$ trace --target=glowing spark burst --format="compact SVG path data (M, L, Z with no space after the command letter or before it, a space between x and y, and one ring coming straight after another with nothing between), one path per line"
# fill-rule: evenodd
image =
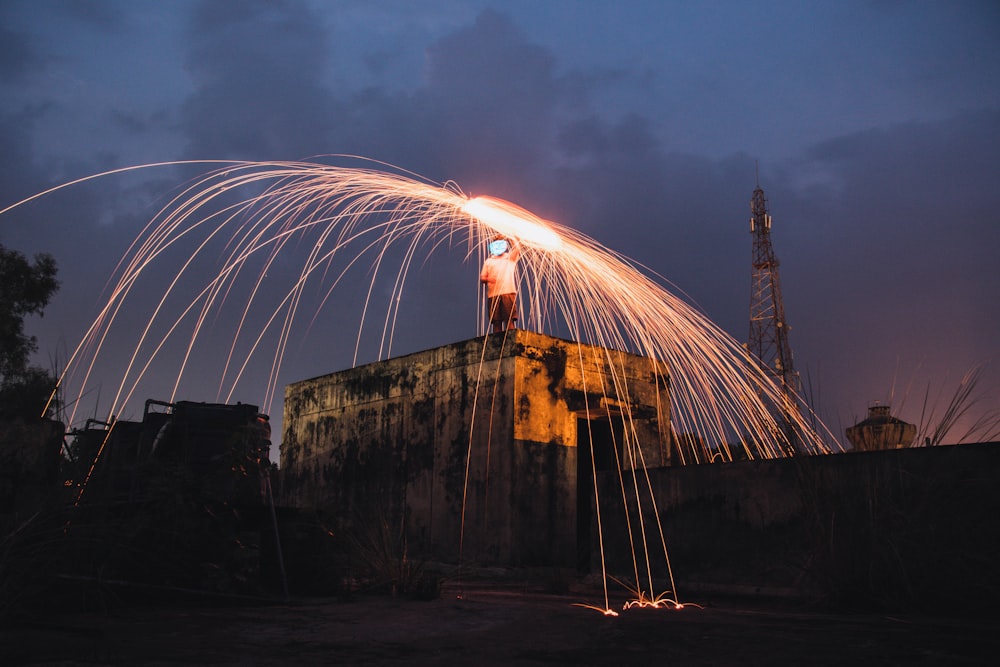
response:
M468 200L461 206L461 210L483 223L499 234L517 239L523 243L535 246L547 252L558 252L562 247L562 239L552 228L552 224L509 202L491 197L479 196Z
M688 607L692 607L702 608L698 605L694 605L690 603L681 603L674 599L667 597L665 593L653 598L646 597L644 593L640 592L635 599L627 601L623 606L623 610L636 609L661 609L680 610Z
M391 285L380 327L379 357L390 353L399 312L399 302L414 262L444 248L461 248L463 262L482 258L484 241L499 233L521 242L521 293L533 306L524 327L541 331L560 329L579 342L605 349L610 386L600 388L610 400L628 406L628 381L614 351L630 352L648 357L670 384L672 430L701 442L684 462L734 459L734 448L749 459L780 457L793 447L805 452L827 452L832 438L818 432L796 413L792 433L776 420L785 397L740 345L689 304L666 289L656 275L568 227L546 221L513 204L490 197L467 198L456 186L428 182L408 173L305 162L211 162L220 166L189 183L155 215L122 259L111 282L107 300L70 357L60 382L72 408L70 424L101 357L109 352L112 331L128 305L140 300L138 284L157 267L173 263L172 275L141 326L107 410L109 423L137 399L140 383L173 340L183 339L183 353L169 364L177 371L170 401L193 364L210 329L235 321L223 355L212 352L219 362L219 398L229 402L249 367L263 357L270 369L260 407L269 412L277 392L282 363L297 325L307 285L323 285L323 307L351 270L367 261L369 279L357 327L355 357L376 306L376 277L389 276ZM619 475L632 475L637 496L646 461L628 425L630 416L626 407ZM640 530L641 541L632 548L648 555L634 558L636 580L644 568L651 581L646 530ZM274 290L271 276L289 264L289 255L296 257L291 279ZM661 523L655 505L638 511L639 521ZM678 606L677 601L647 600L640 594L635 602L642 606ZM219 317L226 307L237 316ZM657 536L666 554L661 527ZM601 613L614 614L605 603Z
M572 606L577 606L583 608L592 610L600 613L605 616L612 617L616 617L620 615L619 612L616 611L607 607L601 607L594 605L579 603L577 603Z

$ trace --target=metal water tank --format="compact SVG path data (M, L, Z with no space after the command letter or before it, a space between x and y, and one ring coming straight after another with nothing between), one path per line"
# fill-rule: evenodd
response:
M846 434L855 451L867 451L904 448L911 446L916 434L916 426L898 419L890 414L890 406L877 404L868 408L868 418L846 429Z

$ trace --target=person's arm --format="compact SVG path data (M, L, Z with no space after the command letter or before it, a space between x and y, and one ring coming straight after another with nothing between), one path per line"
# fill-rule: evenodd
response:
M515 238L511 238L510 243L511 247L509 251L510 261L517 262L520 256L521 252L521 247L520 242Z

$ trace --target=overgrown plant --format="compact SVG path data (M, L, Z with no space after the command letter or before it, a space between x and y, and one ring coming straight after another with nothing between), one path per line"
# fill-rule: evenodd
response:
M949 397L944 393L944 389L933 392L929 383L925 389L921 401L920 413L914 446L935 446L943 444L959 444L975 442L988 442L1000 439L1000 402L996 400L997 392L982 386L984 365L975 365L967 372ZM909 395L909 389L903 397L904 405Z
M393 595L405 595L422 599L432 599L439 597L441 579L428 571L426 560L411 558L405 530L405 522L401 517L398 526L393 526L385 512L371 512L365 517L356 517L348 533L352 561L358 564L358 574L374 589L386 589Z

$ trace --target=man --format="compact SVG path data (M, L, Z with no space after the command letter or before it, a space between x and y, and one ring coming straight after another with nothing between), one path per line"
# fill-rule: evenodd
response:
M486 285L488 304L492 333L497 333L509 328L515 328L518 317L516 304L517 292L516 262L519 258L520 250L516 243L502 236L496 236L489 244L490 255L484 263L480 276L481 282Z

